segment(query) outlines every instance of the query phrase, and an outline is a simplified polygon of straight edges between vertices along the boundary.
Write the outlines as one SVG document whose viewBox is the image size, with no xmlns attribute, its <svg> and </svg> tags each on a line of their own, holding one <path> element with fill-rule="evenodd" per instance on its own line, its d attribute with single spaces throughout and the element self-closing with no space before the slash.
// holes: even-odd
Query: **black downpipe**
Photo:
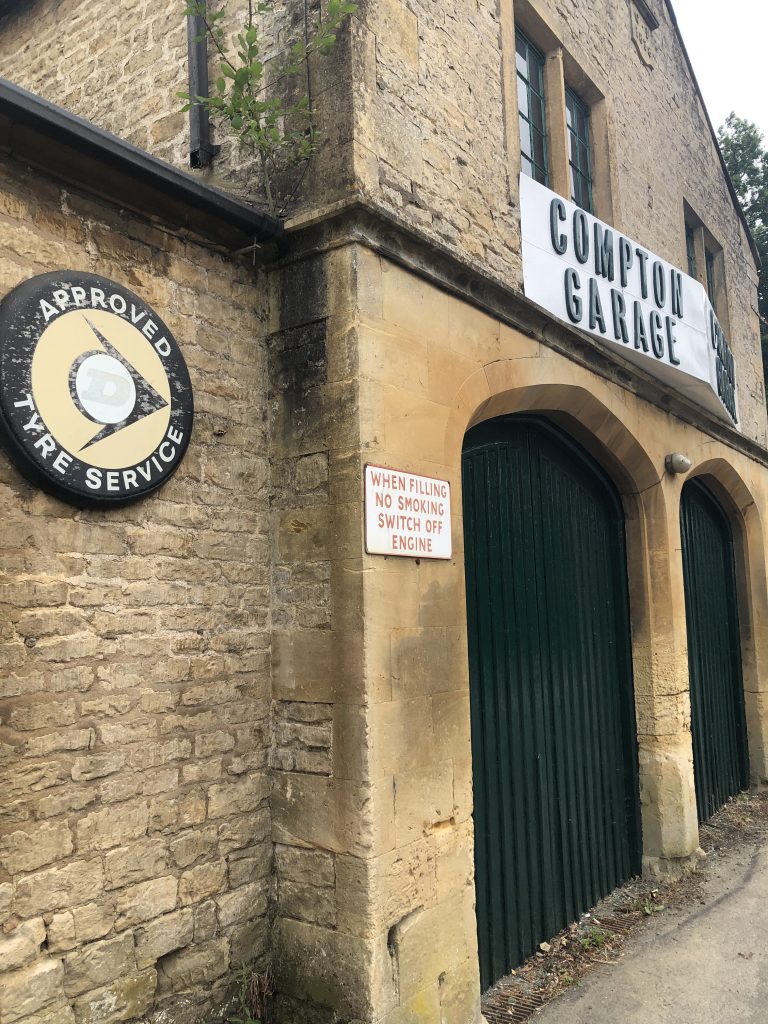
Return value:
<svg viewBox="0 0 768 1024">
<path fill-rule="evenodd" d="M 205 21 L 203 15 L 190 15 L 187 20 L 189 84 L 189 97 L 208 96 L 209 92 L 208 61 L 208 51 Z M 219 153 L 221 146 L 211 144 L 209 111 L 204 105 L 193 104 L 189 110 L 190 132 L 190 165 L 194 168 L 201 168 L 211 165 L 214 157 Z"/>
</svg>

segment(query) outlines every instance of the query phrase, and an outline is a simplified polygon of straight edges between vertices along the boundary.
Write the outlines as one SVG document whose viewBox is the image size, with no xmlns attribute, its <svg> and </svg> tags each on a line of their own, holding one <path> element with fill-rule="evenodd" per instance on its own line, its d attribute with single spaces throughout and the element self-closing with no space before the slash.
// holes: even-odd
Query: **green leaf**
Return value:
<svg viewBox="0 0 768 1024">
<path fill-rule="evenodd" d="M 216 81 L 216 85 L 219 92 L 223 94 L 226 89 L 226 81 L 224 77 L 218 77 Z"/>
<path fill-rule="evenodd" d="M 254 44 L 257 40 L 258 34 L 257 30 L 255 26 L 252 26 L 247 29 L 245 36 L 246 42 L 250 45 Z"/>
<path fill-rule="evenodd" d="M 226 63 L 221 63 L 220 66 L 222 72 L 225 77 L 232 79 L 236 79 L 236 73 L 230 65 Z"/>
</svg>

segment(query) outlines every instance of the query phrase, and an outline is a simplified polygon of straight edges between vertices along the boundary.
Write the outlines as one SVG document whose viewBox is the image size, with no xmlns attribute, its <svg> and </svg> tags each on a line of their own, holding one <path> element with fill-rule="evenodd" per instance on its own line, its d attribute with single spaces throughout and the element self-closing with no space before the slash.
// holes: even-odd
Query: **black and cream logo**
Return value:
<svg viewBox="0 0 768 1024">
<path fill-rule="evenodd" d="M 142 497 L 166 482 L 181 461 L 189 442 L 193 417 L 192 391 L 186 364 L 168 328 L 149 306 L 123 286 L 94 275 L 62 271 L 33 278 L 13 290 L 0 304 L 0 423 L 8 450 L 19 468 L 32 480 L 66 500 L 89 505 L 122 504 Z"/>
</svg>

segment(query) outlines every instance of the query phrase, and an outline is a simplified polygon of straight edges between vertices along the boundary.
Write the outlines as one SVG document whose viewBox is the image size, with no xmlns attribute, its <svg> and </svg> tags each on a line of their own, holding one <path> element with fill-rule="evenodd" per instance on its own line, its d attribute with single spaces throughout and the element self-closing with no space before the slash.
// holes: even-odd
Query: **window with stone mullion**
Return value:
<svg viewBox="0 0 768 1024">
<path fill-rule="evenodd" d="M 518 102 L 522 171 L 547 186 L 548 182 L 544 86 L 544 57 L 518 29 L 516 35 L 516 59 Z"/>
<path fill-rule="evenodd" d="M 593 212 L 592 179 L 590 151 L 590 120 L 588 108 L 573 90 L 566 88 L 565 92 L 566 106 L 566 116 L 569 144 L 569 165 L 572 201 L 588 212 Z"/>
</svg>

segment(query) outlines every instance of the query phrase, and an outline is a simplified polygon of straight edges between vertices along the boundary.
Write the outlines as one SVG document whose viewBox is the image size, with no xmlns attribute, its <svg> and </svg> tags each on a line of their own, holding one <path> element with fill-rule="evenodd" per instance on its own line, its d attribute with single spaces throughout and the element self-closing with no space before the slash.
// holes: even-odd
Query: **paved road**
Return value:
<svg viewBox="0 0 768 1024">
<path fill-rule="evenodd" d="M 601 967 L 570 992 L 534 1018 L 540 1024 L 668 1024 L 768 1024 L 768 850 L 751 847 L 729 854 L 719 865 L 710 864 L 707 904 L 658 915 L 627 945 L 625 958 L 618 965 Z"/>
</svg>

